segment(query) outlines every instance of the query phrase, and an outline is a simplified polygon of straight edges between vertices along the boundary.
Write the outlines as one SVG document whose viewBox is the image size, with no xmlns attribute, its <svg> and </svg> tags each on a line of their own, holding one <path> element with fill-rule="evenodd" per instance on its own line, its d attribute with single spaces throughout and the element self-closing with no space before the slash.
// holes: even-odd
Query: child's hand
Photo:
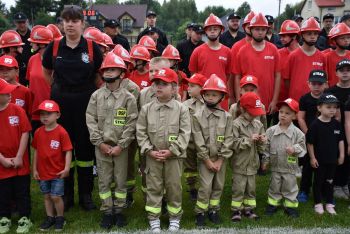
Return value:
<svg viewBox="0 0 350 234">
<path fill-rule="evenodd" d="M 109 145 L 105 143 L 101 143 L 99 146 L 100 151 L 105 155 L 110 155 L 111 149 L 112 151 L 112 146 Z"/>
<path fill-rule="evenodd" d="M 5 168 L 9 168 L 14 167 L 13 158 L 2 158 L 0 162 Z"/>
<path fill-rule="evenodd" d="M 338 165 L 342 165 L 344 162 L 344 157 L 339 157 L 338 160 Z"/>
<path fill-rule="evenodd" d="M 34 170 L 33 173 L 33 178 L 36 180 L 40 180 L 39 174 L 37 170 Z"/>
<path fill-rule="evenodd" d="M 259 135 L 259 142 L 264 143 L 268 142 L 267 141 L 267 138 L 265 134 L 261 134 L 263 135 Z"/>
<path fill-rule="evenodd" d="M 169 150 L 160 150 L 159 152 L 159 156 L 164 157 L 162 158 L 166 159 L 170 157 L 173 156 L 172 152 Z"/>
<path fill-rule="evenodd" d="M 254 141 L 258 141 L 260 137 L 260 135 L 258 134 L 252 134 L 252 138 L 250 138 Z"/>
<path fill-rule="evenodd" d="M 261 170 L 265 172 L 267 169 L 267 163 L 262 163 L 261 168 Z"/>
<path fill-rule="evenodd" d="M 217 169 L 215 164 L 209 159 L 208 159 L 204 161 L 207 168 L 209 170 L 213 172 L 217 172 Z"/>
<path fill-rule="evenodd" d="M 19 168 L 23 167 L 23 160 L 18 157 L 13 158 L 12 160 L 14 167 L 15 168 Z"/>
<path fill-rule="evenodd" d="M 216 169 L 216 171 L 220 171 L 222 166 L 223 160 L 222 158 L 219 159 L 214 162 L 214 165 Z"/>
<path fill-rule="evenodd" d="M 287 148 L 286 146 L 286 151 L 288 155 L 293 155 L 295 152 L 294 147 L 290 146 L 288 146 Z"/>
<path fill-rule="evenodd" d="M 160 155 L 159 151 L 153 151 L 153 150 L 149 152 L 149 156 L 153 158 L 157 161 L 165 161 L 165 158 L 161 155 Z"/>
<path fill-rule="evenodd" d="M 318 168 L 319 165 L 317 160 L 315 158 L 311 158 L 310 161 L 311 166 L 314 168 Z"/>
<path fill-rule="evenodd" d="M 112 147 L 110 153 L 111 156 L 119 156 L 121 154 L 122 150 L 123 149 L 119 146 L 114 146 L 116 147 Z"/>
<path fill-rule="evenodd" d="M 58 178 L 62 178 L 61 179 L 65 178 L 69 176 L 69 169 L 65 169 L 56 174 L 60 177 Z"/>
</svg>

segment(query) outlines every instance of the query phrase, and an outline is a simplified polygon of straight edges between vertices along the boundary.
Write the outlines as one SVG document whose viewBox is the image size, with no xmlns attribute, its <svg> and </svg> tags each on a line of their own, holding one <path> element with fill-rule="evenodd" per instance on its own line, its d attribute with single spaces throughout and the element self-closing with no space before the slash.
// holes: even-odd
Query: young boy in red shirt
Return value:
<svg viewBox="0 0 350 234">
<path fill-rule="evenodd" d="M 12 201 L 14 201 L 20 217 L 18 224 L 17 233 L 27 233 L 32 225 L 32 224 L 29 218 L 31 211 L 30 186 L 30 170 L 29 157 L 27 147 L 31 127 L 28 119 L 23 109 L 16 105 L 10 102 L 11 94 L 16 87 L 17 86 L 9 84 L 4 80 L 0 78 L 0 121 L 1 125 L 0 138 L 0 219 L 0 233 L 5 233 L 10 230 L 11 222 L 11 207 Z"/>
<path fill-rule="evenodd" d="M 32 145 L 34 149 L 33 168 L 33 175 L 34 179 L 39 181 L 41 191 L 44 195 L 45 207 L 47 216 L 45 221 L 40 226 L 40 231 L 47 231 L 51 226 L 55 225 L 55 231 L 62 231 L 65 221 L 63 216 L 64 210 L 64 203 L 62 197 L 64 194 L 64 178 L 69 175 L 70 165 L 72 157 L 72 145 L 68 133 L 62 126 L 57 123 L 57 120 L 60 116 L 60 110 L 58 105 L 56 102 L 49 100 L 45 100 L 40 104 L 35 112 L 36 114 L 40 113 L 40 120 L 43 125 L 35 132 Z"/>
<path fill-rule="evenodd" d="M 150 54 L 146 47 L 145 47 L 141 45 L 136 45 L 131 49 L 130 56 L 134 65 L 134 72 L 133 70 L 128 78 L 139 86 L 140 90 L 151 85 L 151 83 L 149 77 L 149 68 Z"/>
</svg>

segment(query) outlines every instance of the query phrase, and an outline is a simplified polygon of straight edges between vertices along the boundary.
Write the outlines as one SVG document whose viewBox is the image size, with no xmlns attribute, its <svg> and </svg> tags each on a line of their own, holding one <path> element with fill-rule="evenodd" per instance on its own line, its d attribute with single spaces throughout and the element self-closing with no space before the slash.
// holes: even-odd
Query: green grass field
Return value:
<svg viewBox="0 0 350 234">
<path fill-rule="evenodd" d="M 267 232 L 271 231 L 270 228 L 282 227 L 281 228 L 306 229 L 311 230 L 314 228 L 331 228 L 326 230 L 333 230 L 333 228 L 345 228 L 345 232 L 350 233 L 350 224 L 349 220 L 350 212 L 348 208 L 349 202 L 343 200 L 337 201 L 336 209 L 339 215 L 333 217 L 327 214 L 320 216 L 316 215 L 313 211 L 313 202 L 310 201 L 306 204 L 299 204 L 300 218 L 294 219 L 287 217 L 281 209 L 273 217 L 268 217 L 264 215 L 264 211 L 266 204 L 269 179 L 269 175 L 263 176 L 257 176 L 257 212 L 261 218 L 258 222 L 244 219 L 239 223 L 232 223 L 230 219 L 231 211 L 230 212 L 231 194 L 231 172 L 229 167 L 223 195 L 221 202 L 221 213 L 222 224 L 218 226 L 211 225 L 207 220 L 208 228 L 212 228 L 212 231 L 224 233 L 240 230 L 244 233 L 254 230 L 264 230 Z M 67 222 L 63 233 L 79 233 L 86 232 L 95 233 L 104 231 L 99 226 L 101 215 L 98 210 L 91 212 L 84 212 L 77 204 L 76 206 L 68 211 L 65 215 Z M 119 230 L 115 227 L 110 231 L 131 232 L 147 231 L 148 227 L 142 194 L 140 187 L 140 179 L 138 176 L 137 181 L 138 188 L 135 194 L 135 202 L 133 206 L 125 212 L 128 224 L 125 228 Z M 32 229 L 32 233 L 41 232 L 37 229 L 45 216 L 43 197 L 40 193 L 38 183 L 34 181 L 32 183 L 32 220 L 34 224 Z M 194 214 L 193 209 L 195 204 L 190 201 L 187 191 L 187 186 L 183 182 L 183 206 L 184 212 L 181 224 L 182 229 L 195 229 Z M 94 199 L 98 205 L 100 204 L 97 186 L 95 186 Z M 167 217 L 162 217 L 162 228 L 167 229 Z M 319 229 L 314 233 L 319 233 L 324 229 Z M 235 228 L 233 229 L 218 229 L 220 228 Z M 14 231 L 16 225 L 13 225 L 12 230 Z M 222 232 L 218 230 L 232 230 Z M 289 231 L 281 231 L 286 234 Z M 96 185 L 97 179 L 94 180 Z"/>
</svg>

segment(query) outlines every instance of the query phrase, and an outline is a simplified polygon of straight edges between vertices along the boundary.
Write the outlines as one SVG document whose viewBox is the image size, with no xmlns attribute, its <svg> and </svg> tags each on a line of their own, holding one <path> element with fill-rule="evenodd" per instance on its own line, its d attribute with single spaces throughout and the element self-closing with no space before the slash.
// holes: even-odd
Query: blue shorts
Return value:
<svg viewBox="0 0 350 234">
<path fill-rule="evenodd" d="M 59 179 L 60 178 L 56 179 L 48 180 L 43 180 L 39 181 L 40 189 L 43 194 L 49 194 L 55 196 L 63 196 L 64 194 L 64 179 Z"/>
</svg>

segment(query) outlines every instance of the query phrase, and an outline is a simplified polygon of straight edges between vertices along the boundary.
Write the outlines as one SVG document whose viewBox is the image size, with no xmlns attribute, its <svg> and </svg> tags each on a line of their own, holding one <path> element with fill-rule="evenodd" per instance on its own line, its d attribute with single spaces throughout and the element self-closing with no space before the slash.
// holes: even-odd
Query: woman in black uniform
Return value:
<svg viewBox="0 0 350 234">
<path fill-rule="evenodd" d="M 74 205 L 74 175 L 75 167 L 77 168 L 78 178 L 79 204 L 86 210 L 91 210 L 96 208 L 92 200 L 91 194 L 93 189 L 93 174 L 94 148 L 90 141 L 85 116 L 86 109 L 90 96 L 96 89 L 97 78 L 99 80 L 98 70 L 102 62 L 103 57 L 98 47 L 94 42 L 86 40 L 82 36 L 84 25 L 84 17 L 82 9 L 77 6 L 71 6 L 64 8 L 61 14 L 65 35 L 60 41 L 56 40 L 49 44 L 43 56 L 42 64 L 45 77 L 52 84 L 51 91 L 51 99 L 55 100 L 60 106 L 61 110 L 61 115 L 59 122 L 68 132 L 73 143 L 75 160 L 72 164 L 73 166 L 70 172 L 70 176 L 65 181 L 65 211 Z"/>
</svg>

